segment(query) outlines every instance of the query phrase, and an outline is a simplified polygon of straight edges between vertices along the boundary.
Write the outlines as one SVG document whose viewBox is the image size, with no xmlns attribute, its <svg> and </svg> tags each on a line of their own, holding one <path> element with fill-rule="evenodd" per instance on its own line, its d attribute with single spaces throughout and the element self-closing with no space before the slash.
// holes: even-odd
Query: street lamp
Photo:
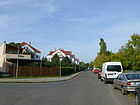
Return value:
<svg viewBox="0 0 140 105">
<path fill-rule="evenodd" d="M 61 52 L 58 52 L 58 54 L 60 62 L 60 71 L 59 75 L 61 76 L 61 65 L 62 67 L 61 63 L 63 58 L 63 54 L 62 56 Z"/>
</svg>

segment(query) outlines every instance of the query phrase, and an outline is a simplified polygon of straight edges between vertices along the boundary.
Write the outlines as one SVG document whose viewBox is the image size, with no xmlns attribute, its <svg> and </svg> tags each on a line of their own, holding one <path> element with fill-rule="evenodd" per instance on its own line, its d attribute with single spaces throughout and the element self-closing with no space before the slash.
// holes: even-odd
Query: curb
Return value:
<svg viewBox="0 0 140 105">
<path fill-rule="evenodd" d="M 30 79 L 0 79 L 0 83 L 45 83 L 56 82 L 67 81 L 72 79 L 78 76 L 84 72 L 82 71 L 77 73 L 70 75 L 72 76 L 60 77 L 56 78 L 58 77 L 55 78 L 44 78 Z"/>
</svg>

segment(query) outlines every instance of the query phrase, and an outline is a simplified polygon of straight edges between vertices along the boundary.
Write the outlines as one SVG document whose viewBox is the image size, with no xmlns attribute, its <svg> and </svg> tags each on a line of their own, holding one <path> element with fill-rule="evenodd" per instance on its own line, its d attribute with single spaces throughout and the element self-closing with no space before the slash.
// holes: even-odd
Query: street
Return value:
<svg viewBox="0 0 140 105">
<path fill-rule="evenodd" d="M 0 105 L 134 105 L 134 104 L 133 100 L 126 96 L 123 96 L 119 90 L 115 90 L 113 89 L 111 84 L 107 84 L 105 85 L 104 83 L 97 79 L 96 75 L 90 72 L 91 71 L 86 71 L 77 77 L 67 81 L 58 82 L 46 83 L 1 83 L 0 86 Z"/>
</svg>

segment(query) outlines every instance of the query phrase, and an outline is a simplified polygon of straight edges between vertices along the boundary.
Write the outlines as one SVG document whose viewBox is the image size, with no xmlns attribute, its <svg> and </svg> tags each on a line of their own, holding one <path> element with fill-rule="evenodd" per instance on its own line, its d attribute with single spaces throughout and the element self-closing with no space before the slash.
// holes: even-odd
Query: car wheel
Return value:
<svg viewBox="0 0 140 105">
<path fill-rule="evenodd" d="M 103 78 L 101 76 L 101 81 L 103 81 Z"/>
<path fill-rule="evenodd" d="M 127 90 L 126 92 L 123 86 L 122 85 L 121 90 L 122 94 L 125 95 L 127 94 Z"/>
</svg>

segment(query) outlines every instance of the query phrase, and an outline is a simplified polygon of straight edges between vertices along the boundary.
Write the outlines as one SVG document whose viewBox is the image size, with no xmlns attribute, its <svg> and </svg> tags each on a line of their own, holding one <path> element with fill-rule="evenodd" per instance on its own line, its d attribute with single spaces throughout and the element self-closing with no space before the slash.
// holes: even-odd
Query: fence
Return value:
<svg viewBox="0 0 140 105">
<path fill-rule="evenodd" d="M 18 68 L 18 77 L 31 76 L 59 76 L 59 70 L 60 72 L 59 68 L 53 67 L 37 67 L 25 66 L 21 66 L 19 67 Z M 16 77 L 16 75 L 17 67 L 11 67 L 11 76 Z"/>
</svg>

